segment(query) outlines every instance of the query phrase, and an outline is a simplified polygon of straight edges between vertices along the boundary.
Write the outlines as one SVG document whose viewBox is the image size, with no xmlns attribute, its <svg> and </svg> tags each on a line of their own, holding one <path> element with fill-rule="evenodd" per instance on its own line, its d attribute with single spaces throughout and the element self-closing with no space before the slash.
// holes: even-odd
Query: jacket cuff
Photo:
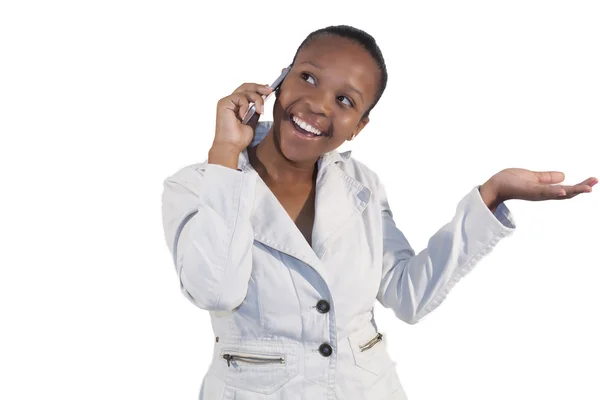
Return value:
<svg viewBox="0 0 600 400">
<path fill-rule="evenodd" d="M 503 201 L 498 205 L 493 214 L 484 202 L 481 196 L 479 189 L 481 185 L 477 185 L 472 190 L 469 197 L 467 196 L 469 202 L 473 204 L 473 212 L 476 214 L 477 220 L 481 221 L 482 225 L 486 227 L 498 236 L 505 236 L 511 234 L 516 228 L 516 221 L 513 214 Z"/>
</svg>

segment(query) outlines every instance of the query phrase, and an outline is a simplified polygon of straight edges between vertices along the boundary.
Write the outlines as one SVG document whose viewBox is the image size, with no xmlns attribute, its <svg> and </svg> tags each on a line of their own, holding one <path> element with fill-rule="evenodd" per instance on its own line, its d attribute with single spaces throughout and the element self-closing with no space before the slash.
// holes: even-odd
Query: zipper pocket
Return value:
<svg viewBox="0 0 600 400">
<path fill-rule="evenodd" d="M 382 333 L 377 333 L 377 336 L 372 339 L 368 342 L 362 345 L 359 345 L 360 351 L 362 352 L 371 348 L 376 344 L 381 341 L 382 341 L 383 335 Z"/>
<path fill-rule="evenodd" d="M 226 360 L 229 368 L 231 362 L 237 360 L 249 363 L 256 364 L 267 364 L 274 363 L 285 364 L 285 357 L 273 357 L 254 355 L 241 354 L 237 354 L 223 353 L 222 358 Z"/>
</svg>

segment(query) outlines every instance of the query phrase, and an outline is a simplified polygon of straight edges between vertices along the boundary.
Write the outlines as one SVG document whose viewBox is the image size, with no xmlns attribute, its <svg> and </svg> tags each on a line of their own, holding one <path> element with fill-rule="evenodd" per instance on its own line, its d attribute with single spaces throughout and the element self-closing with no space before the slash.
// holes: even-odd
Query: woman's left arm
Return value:
<svg viewBox="0 0 600 400">
<path fill-rule="evenodd" d="M 538 200 L 571 198 L 590 189 L 598 180 L 592 177 L 576 186 L 550 186 L 561 181 L 564 175 L 556 172 L 536 172 L 520 169 L 506 169 L 495 175 L 482 185 L 474 187 L 459 203 L 453 219 L 441 227 L 429 240 L 427 248 L 416 254 L 401 231 L 396 227 L 383 185 L 379 185 L 379 199 L 382 211 L 383 258 L 382 277 L 377 298 L 384 307 L 393 309 L 398 318 L 410 324 L 414 324 L 439 306 L 456 283 L 472 269 L 485 255 L 489 254 L 499 241 L 513 232 L 516 227 L 514 217 L 504 203 L 508 199 Z M 564 196 L 559 196 L 562 189 Z"/>
</svg>

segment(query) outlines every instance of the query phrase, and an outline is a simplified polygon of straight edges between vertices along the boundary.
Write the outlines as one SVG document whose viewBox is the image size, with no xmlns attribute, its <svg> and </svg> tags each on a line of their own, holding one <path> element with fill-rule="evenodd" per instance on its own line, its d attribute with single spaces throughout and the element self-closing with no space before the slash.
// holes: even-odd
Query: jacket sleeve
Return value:
<svg viewBox="0 0 600 400">
<path fill-rule="evenodd" d="M 429 239 L 427 247 L 416 255 L 402 232 L 396 227 L 383 185 L 379 184 L 379 196 L 382 213 L 383 255 L 382 278 L 377 297 L 378 301 L 386 308 L 392 308 L 398 318 L 413 325 L 439 306 L 456 283 L 472 269 L 485 255 L 489 254 L 499 241 L 513 232 L 516 226 L 514 217 L 504 203 L 500 204 L 493 214 L 483 201 L 479 192 L 479 184 L 475 187 L 459 202 L 453 219 L 444 225 Z"/>
<path fill-rule="evenodd" d="M 162 216 L 165 239 L 170 250 L 183 294 L 199 308 L 218 311 L 231 311 L 241 304 L 246 295 L 251 271 L 252 259 L 253 232 L 250 220 L 256 181 L 255 175 L 214 164 L 198 164 L 181 169 L 163 181 Z"/>
</svg>

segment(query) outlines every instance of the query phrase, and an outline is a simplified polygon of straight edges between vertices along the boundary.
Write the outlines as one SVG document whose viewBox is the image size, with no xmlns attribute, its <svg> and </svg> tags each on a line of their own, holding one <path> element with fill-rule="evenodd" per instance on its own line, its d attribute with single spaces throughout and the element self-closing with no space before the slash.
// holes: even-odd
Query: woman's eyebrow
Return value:
<svg viewBox="0 0 600 400">
<path fill-rule="evenodd" d="M 305 64 L 309 64 L 313 66 L 318 69 L 322 69 L 323 68 L 311 61 L 305 61 L 303 62 L 302 62 L 298 65 Z"/>
<path fill-rule="evenodd" d="M 364 101 L 362 94 L 359 90 L 352 86 L 353 85 L 348 84 L 347 86 L 349 90 L 358 94 L 359 97 L 360 95 L 361 102 L 365 102 Z"/>
</svg>

